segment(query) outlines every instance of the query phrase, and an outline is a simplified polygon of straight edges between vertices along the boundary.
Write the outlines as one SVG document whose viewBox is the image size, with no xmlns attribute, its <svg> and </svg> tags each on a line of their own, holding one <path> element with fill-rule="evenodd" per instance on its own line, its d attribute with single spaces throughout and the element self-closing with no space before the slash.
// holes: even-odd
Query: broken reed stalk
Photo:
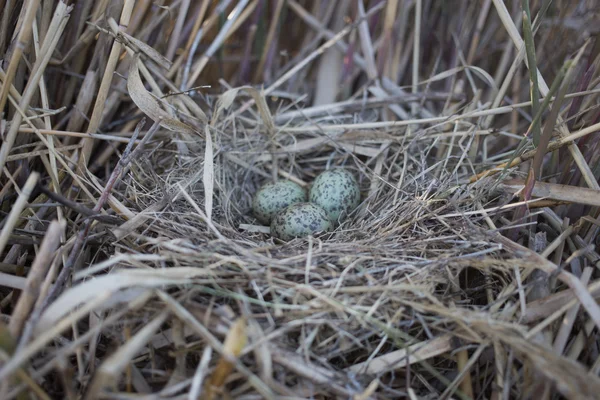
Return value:
<svg viewBox="0 0 600 400">
<path fill-rule="evenodd" d="M 58 3 L 53 19 L 61 26 L 53 37 L 46 37 L 46 41 L 51 41 L 48 45 L 44 44 L 46 51 L 41 58 L 36 59 L 32 72 L 18 105 L 21 110 L 27 110 L 30 102 L 37 91 L 39 82 L 51 56 L 66 25 L 71 8 L 62 1 Z M 13 117 L 10 128 L 0 148 L 0 171 L 4 169 L 5 164 L 9 154 L 16 139 L 19 128 L 23 118 L 22 114 L 17 112 Z M 9 70 L 3 85 L 3 94 L 5 91 L 7 97 L 12 79 L 9 74 Z M 32 5 L 39 4 L 39 0 L 34 0 Z M 16 64 L 20 61 L 20 53 L 19 59 L 15 60 Z M 31 30 L 31 26 L 22 29 L 27 29 Z M 13 57 L 17 56 L 17 50 Z M 19 43 L 19 48 L 23 45 Z"/>
<path fill-rule="evenodd" d="M 114 40 L 112 46 L 111 50 L 97 95 L 86 133 L 93 134 L 97 132 L 100 126 L 101 121 L 104 109 L 118 60 L 121 55 L 122 45 L 118 40 Z M 94 143 L 93 139 L 83 139 L 83 148 L 81 152 L 81 156 L 79 162 L 79 168 L 82 172 L 89 162 L 89 158 L 93 148 Z M 121 29 L 126 29 L 130 19 L 135 4 L 135 0 L 125 0 L 123 6 L 119 23 Z"/>
<path fill-rule="evenodd" d="M 32 27 L 33 21 L 40 3 L 40 0 L 32 0 L 28 5 L 17 38 L 8 68 L 7 69 L 6 74 L 0 94 L 0 112 L 4 109 L 10 89 L 18 67 L 22 60 L 21 59 L 26 47 L 29 45 L 29 41 L 31 37 Z M 4 163 L 0 161 L 0 170 L 2 170 Z M 5 16 L 9 16 L 7 12 Z"/>
<path fill-rule="evenodd" d="M 470 366 L 468 364 L 469 359 L 467 350 L 462 350 L 457 353 L 457 368 L 460 374 L 464 376 L 459 385 L 461 390 L 464 394 L 470 398 L 474 397 L 470 370 Z"/>
<path fill-rule="evenodd" d="M 126 366 L 130 363 L 132 358 L 139 352 L 167 319 L 169 312 L 165 310 L 158 315 L 145 325 L 141 330 L 116 352 L 110 355 L 100 366 L 94 375 L 94 377 L 82 399 L 85 400 L 93 400 L 100 397 L 100 392 L 108 387 L 116 388 L 118 380 Z"/>
<path fill-rule="evenodd" d="M 243 317 L 234 322 L 225 339 L 223 346 L 223 353 L 210 377 L 206 383 L 204 394 L 206 399 L 211 400 L 215 397 L 217 392 L 221 389 L 224 384 L 226 379 L 231 373 L 235 366 L 228 358 L 238 358 L 247 343 L 246 322 Z"/>
</svg>

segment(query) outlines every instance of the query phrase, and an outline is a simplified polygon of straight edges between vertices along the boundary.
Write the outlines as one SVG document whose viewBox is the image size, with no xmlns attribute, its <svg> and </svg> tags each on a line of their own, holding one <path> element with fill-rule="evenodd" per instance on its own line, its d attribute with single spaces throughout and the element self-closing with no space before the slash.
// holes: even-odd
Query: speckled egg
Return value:
<svg viewBox="0 0 600 400">
<path fill-rule="evenodd" d="M 359 186 L 355 178 L 349 171 L 342 169 L 332 169 L 321 173 L 315 180 L 310 190 L 309 198 L 310 202 L 318 205 L 326 211 L 331 221 L 336 223 L 347 217 L 358 205 L 360 201 L 360 193 Z"/>
<path fill-rule="evenodd" d="M 314 204 L 305 202 L 292 205 L 279 213 L 275 216 L 271 224 L 271 234 L 280 239 L 287 241 L 297 237 L 303 237 L 320 232 L 326 232 L 332 229 L 332 224 L 328 217 L 326 212 L 320 207 Z"/>
<path fill-rule="evenodd" d="M 254 215 L 260 222 L 268 225 L 276 214 L 282 210 L 293 204 L 307 201 L 307 194 L 305 189 L 299 185 L 291 181 L 286 180 L 273 183 L 268 183 L 262 186 L 254 196 L 252 207 Z"/>
</svg>

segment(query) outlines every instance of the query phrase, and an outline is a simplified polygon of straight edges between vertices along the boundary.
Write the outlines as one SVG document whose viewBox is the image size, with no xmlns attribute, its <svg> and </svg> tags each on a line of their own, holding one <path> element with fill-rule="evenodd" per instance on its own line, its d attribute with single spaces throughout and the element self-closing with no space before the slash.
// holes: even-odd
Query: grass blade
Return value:
<svg viewBox="0 0 600 400">
<path fill-rule="evenodd" d="M 546 14 L 547 11 L 552 2 L 552 0 L 544 0 L 533 23 L 533 27 L 532 29 L 535 34 L 541 25 L 541 23 Z M 529 14 L 530 12 L 528 7 L 528 10 Z"/>
<path fill-rule="evenodd" d="M 588 46 L 584 45 L 572 61 L 567 61 L 567 71 L 560 89 L 557 95 L 551 111 L 546 121 L 542 137 L 540 138 L 540 142 L 533 160 L 532 167 L 536 180 L 541 177 L 542 170 L 542 162 L 549 142 L 555 127 L 560 110 L 561 105 L 563 102 L 571 80 L 574 69 L 581 57 L 584 50 Z"/>
<path fill-rule="evenodd" d="M 536 115 L 540 108 L 539 100 L 540 96 L 537 74 L 537 65 L 535 49 L 531 24 L 528 0 L 523 0 L 523 30 L 525 45 L 527 59 L 529 66 L 530 81 L 531 85 L 530 91 L 530 95 L 532 102 L 532 114 Z M 541 131 L 539 122 L 533 124 L 533 142 L 536 147 L 539 146 Z"/>
<path fill-rule="evenodd" d="M 549 106 L 550 102 L 558 90 L 560 88 L 568 69 L 572 65 L 572 60 L 569 60 L 564 63 L 552 84 L 548 93 L 545 97 L 538 111 L 535 115 L 527 131 L 508 161 L 502 172 L 499 176 L 497 182 L 501 180 L 505 177 L 507 172 L 513 161 L 515 159 L 523 154 L 530 135 L 534 126 L 537 124 L 538 128 L 541 120 L 542 115 Z"/>
</svg>

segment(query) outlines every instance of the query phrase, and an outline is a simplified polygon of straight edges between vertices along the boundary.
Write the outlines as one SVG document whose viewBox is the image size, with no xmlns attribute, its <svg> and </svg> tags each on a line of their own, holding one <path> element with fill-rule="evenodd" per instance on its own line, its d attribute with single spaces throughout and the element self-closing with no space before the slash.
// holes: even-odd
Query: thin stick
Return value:
<svg viewBox="0 0 600 400">
<path fill-rule="evenodd" d="M 102 222 L 116 224 L 122 223 L 122 220 L 118 217 L 111 216 L 102 214 L 86 207 L 55 192 L 44 186 L 40 185 L 39 184 L 38 189 L 50 199 L 59 203 L 71 209 L 80 214 Z"/>
<path fill-rule="evenodd" d="M 202 24 L 202 21 L 210 0 L 206 0 L 202 7 L 202 8 L 194 26 L 193 35 L 190 36 L 186 45 L 186 50 L 174 63 L 169 72 L 167 77 L 170 78 L 179 70 L 184 60 L 186 61 L 183 70 L 181 81 L 179 86 L 181 91 L 185 91 L 188 87 L 187 83 L 192 64 L 192 61 L 201 40 L 207 31 L 209 31 L 218 20 L 218 15 L 226 10 L 219 8 L 228 2 L 222 3 L 216 7 L 212 15 Z"/>
<path fill-rule="evenodd" d="M 53 186 L 57 192 L 60 192 L 59 175 L 57 167 L 55 146 L 53 137 L 48 137 L 49 149 L 48 157 L 44 154 L 40 156 L 45 166 L 50 165 L 46 168 L 50 177 Z M 40 50 L 39 45 L 39 38 L 37 24 L 33 24 L 34 48 L 37 58 L 43 57 L 44 53 L 46 53 L 51 44 L 51 40 L 45 40 Z M 50 109 L 50 103 L 46 86 L 45 81 L 42 76 L 39 81 L 39 87 L 43 109 Z M 47 30 L 45 36 L 46 39 L 55 37 L 61 28 L 62 21 L 53 18 L 50 25 Z M 51 122 L 49 116 L 43 116 L 44 128 L 51 129 Z M 63 216 L 61 208 L 57 208 L 58 219 L 62 220 Z M 43 7 L 47 7 L 49 3 L 45 2 Z"/>
<path fill-rule="evenodd" d="M 17 90 L 13 84 L 10 84 L 9 96 L 13 98 L 16 103 L 20 102 L 22 98 L 21 93 Z M 41 125 L 38 127 L 42 127 L 38 118 L 37 119 L 38 115 L 31 110 L 27 109 L 26 113 L 29 117 L 27 118 L 33 118 L 32 121 L 37 124 Z M 0 67 L 0 80 L 4 86 L 7 81 L 7 77 L 4 71 Z"/>
<path fill-rule="evenodd" d="M 235 22 L 242 12 L 250 0 L 240 0 L 233 11 L 229 15 L 227 20 L 207 50 L 195 64 L 189 79 L 186 84 L 193 84 L 198 78 L 210 59 L 223 44 L 227 35 L 231 33 L 230 31 L 233 27 Z"/>
<path fill-rule="evenodd" d="M 488 16 L 489 11 L 491 4 L 491 0 L 485 0 L 479 14 L 476 25 L 474 34 L 471 43 L 467 58 L 467 64 L 471 65 L 475 56 L 475 53 L 479 44 L 480 39 L 482 30 L 485 22 Z"/>
<path fill-rule="evenodd" d="M 154 123 L 140 144 L 132 152 L 132 148 L 137 135 L 147 120 L 144 118 L 138 125 L 130 143 L 125 150 L 121 159 L 113 171 L 96 205 L 92 211 L 99 212 L 108 200 L 110 193 L 112 189 L 131 160 L 135 158 L 141 151 L 144 145 L 153 135 L 158 129 L 160 125 L 160 119 Z M 71 250 L 69 256 L 56 280 L 55 284 L 40 308 L 43 310 L 61 293 L 63 287 L 71 273 L 77 259 L 79 255 L 92 224 L 92 220 L 88 220 L 80 231 Z"/>
<path fill-rule="evenodd" d="M 203 4 L 202 4 L 196 19 L 190 35 L 189 36 L 185 46 L 185 51 L 181 54 L 180 59 L 184 59 L 192 46 L 196 34 L 200 28 L 205 15 L 211 0 L 204 0 Z"/>
</svg>

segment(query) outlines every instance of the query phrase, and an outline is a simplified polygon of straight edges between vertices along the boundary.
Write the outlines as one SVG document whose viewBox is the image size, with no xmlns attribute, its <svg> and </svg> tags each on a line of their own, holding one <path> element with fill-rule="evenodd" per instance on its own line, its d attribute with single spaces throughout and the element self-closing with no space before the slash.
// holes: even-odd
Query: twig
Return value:
<svg viewBox="0 0 600 400">
<path fill-rule="evenodd" d="M 98 221 L 110 224 L 121 224 L 122 220 L 118 217 L 108 215 L 104 215 L 100 213 L 88 208 L 81 204 L 67 198 L 57 193 L 42 185 L 38 185 L 37 188 L 41 193 L 45 194 L 48 198 L 57 202 L 73 210 L 82 215 L 89 217 L 93 220 L 98 220 Z"/>
<path fill-rule="evenodd" d="M 129 162 L 137 156 L 141 151 L 144 145 L 153 135 L 159 129 L 160 119 L 156 121 L 142 140 L 142 141 L 133 151 L 131 150 L 139 132 L 147 120 L 144 118 L 138 124 L 129 144 L 125 150 L 121 159 L 113 171 L 93 211 L 97 213 L 101 210 L 108 200 L 110 193 L 120 177 L 122 172 Z M 71 250 L 69 256 L 56 280 L 55 284 L 42 304 L 41 309 L 45 309 L 61 292 L 73 268 L 83 246 L 85 240 L 91 227 L 92 220 L 88 220 L 80 231 Z"/>
</svg>

